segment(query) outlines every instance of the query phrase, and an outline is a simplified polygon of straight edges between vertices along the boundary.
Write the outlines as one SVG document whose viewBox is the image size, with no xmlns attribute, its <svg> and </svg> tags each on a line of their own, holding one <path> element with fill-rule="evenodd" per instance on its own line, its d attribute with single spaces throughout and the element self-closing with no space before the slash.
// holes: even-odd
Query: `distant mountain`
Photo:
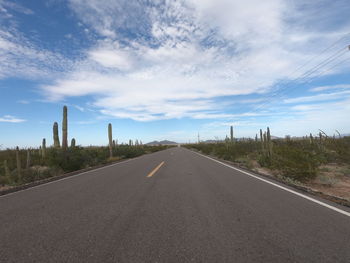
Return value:
<svg viewBox="0 0 350 263">
<path fill-rule="evenodd" d="M 283 138 L 279 137 L 271 135 L 271 139 L 281 139 Z"/>
<path fill-rule="evenodd" d="M 207 141 L 202 141 L 202 143 L 209 143 L 207 144 L 214 143 L 222 142 L 219 140 L 205 140 Z"/>
<path fill-rule="evenodd" d="M 167 140 L 162 140 L 164 141 L 153 141 L 146 144 L 147 145 L 176 145 L 179 143 Z"/>
</svg>

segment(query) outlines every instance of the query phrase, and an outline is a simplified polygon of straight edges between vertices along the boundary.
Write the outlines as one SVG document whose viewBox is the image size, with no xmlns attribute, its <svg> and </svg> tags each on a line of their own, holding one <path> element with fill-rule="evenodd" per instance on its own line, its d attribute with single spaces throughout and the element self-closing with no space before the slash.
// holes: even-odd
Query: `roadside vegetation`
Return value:
<svg viewBox="0 0 350 263">
<path fill-rule="evenodd" d="M 46 138 L 42 139 L 41 147 L 35 148 L 21 149 L 17 147 L 13 149 L 0 150 L 0 188 L 6 188 L 36 181 L 91 167 L 110 163 L 127 158 L 131 158 L 166 149 L 171 146 L 153 146 L 143 145 L 141 141 L 137 140 L 133 141 L 130 139 L 128 144 L 118 144 L 117 140 L 113 140 L 112 129 L 112 125 L 108 124 L 108 134 L 108 146 L 95 146 L 83 147 L 76 144 L 75 138 L 72 138 L 69 146 L 68 141 L 68 116 L 66 105 L 63 109 L 62 134 L 62 141 L 60 142 L 57 121 L 53 125 L 53 146 L 46 147 Z"/>
<path fill-rule="evenodd" d="M 256 135 L 255 139 L 240 139 L 238 140 L 233 137 L 233 129 L 231 126 L 231 137 L 226 137 L 226 141 L 219 141 L 215 143 L 202 143 L 182 145 L 185 147 L 199 151 L 205 154 L 214 156 L 229 161 L 233 162 L 245 168 L 271 176 L 278 178 L 293 184 L 306 185 L 325 189 L 330 188 L 325 192 L 330 192 L 331 188 L 337 185 L 341 186 L 345 189 L 344 193 L 336 193 L 340 196 L 350 199 L 350 137 L 330 136 L 321 131 L 317 136 L 310 135 L 302 138 L 292 138 L 288 137 L 279 139 L 271 139 L 269 127 L 266 132 L 260 131 L 260 136 Z"/>
</svg>

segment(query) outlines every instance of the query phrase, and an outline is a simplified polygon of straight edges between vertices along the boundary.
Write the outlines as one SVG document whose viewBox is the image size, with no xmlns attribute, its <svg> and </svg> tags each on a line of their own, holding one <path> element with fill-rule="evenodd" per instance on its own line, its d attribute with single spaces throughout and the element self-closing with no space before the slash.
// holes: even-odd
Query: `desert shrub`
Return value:
<svg viewBox="0 0 350 263">
<path fill-rule="evenodd" d="M 316 176 L 317 172 L 317 168 L 320 164 L 315 155 L 312 153 L 301 148 L 286 145 L 282 145 L 278 147 L 275 147 L 273 156 L 268 162 L 267 167 L 278 170 L 285 176 L 301 181 L 312 179 Z"/>
<path fill-rule="evenodd" d="M 244 165 L 250 169 L 252 166 L 252 160 L 257 160 L 260 165 L 271 169 L 277 170 L 284 176 L 292 178 L 295 180 L 303 181 L 311 179 L 315 177 L 317 172 L 317 167 L 322 163 L 326 162 L 330 158 L 325 151 L 319 148 L 318 145 L 313 145 L 307 140 L 301 140 L 297 141 L 289 140 L 273 140 L 273 154 L 271 157 L 261 150 L 260 142 L 256 142 L 252 140 L 247 140 L 243 141 L 236 141 L 235 143 L 225 142 L 210 144 L 203 144 L 205 143 L 185 145 L 186 148 L 195 149 L 204 153 L 213 155 L 223 159 L 233 161 Z"/>
<path fill-rule="evenodd" d="M 0 186 L 6 185 L 10 183 L 9 182 L 8 178 L 6 178 L 6 177 L 1 175 L 0 178 Z"/>
<path fill-rule="evenodd" d="M 110 159 L 109 156 L 109 151 L 108 147 L 97 147 L 93 146 L 89 147 L 83 147 L 77 146 L 64 151 L 60 148 L 47 147 L 46 151 L 46 155 L 44 159 L 41 155 L 39 149 L 30 149 L 31 155 L 31 167 L 26 170 L 26 165 L 27 149 L 23 149 L 18 152 L 21 160 L 21 181 L 18 177 L 15 151 L 12 149 L 7 149 L 0 152 L 0 185 L 17 185 L 47 178 L 65 173 L 79 170 L 85 168 L 103 164 L 125 158 L 131 158 L 139 156 L 146 153 L 167 149 L 170 146 L 149 146 L 143 145 L 137 146 L 119 145 L 113 149 L 114 158 Z M 8 169 L 11 174 L 7 177 L 5 174 L 4 160 L 6 160 Z"/>
</svg>

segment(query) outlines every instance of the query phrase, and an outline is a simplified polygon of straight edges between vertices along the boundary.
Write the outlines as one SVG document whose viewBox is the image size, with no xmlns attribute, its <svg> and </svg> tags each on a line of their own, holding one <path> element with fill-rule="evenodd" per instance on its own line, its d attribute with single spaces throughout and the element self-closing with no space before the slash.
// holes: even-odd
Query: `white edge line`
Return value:
<svg viewBox="0 0 350 263">
<path fill-rule="evenodd" d="M 330 205 L 310 197 L 288 188 L 272 182 L 268 180 L 264 179 L 245 171 L 232 166 L 212 158 L 202 154 L 192 151 L 195 153 L 201 156 L 209 159 L 225 166 L 238 171 L 259 180 L 274 186 L 301 197 L 318 204 L 325 207 L 347 216 L 350 217 L 350 213 Z"/>
<path fill-rule="evenodd" d="M 0 195 L 0 199 L 1 198 L 15 194 L 25 191 L 40 187 L 54 183 L 65 180 L 73 178 L 84 174 L 93 172 L 101 170 L 106 168 L 115 166 L 121 164 L 129 162 L 137 159 L 143 156 L 139 156 L 139 157 L 134 158 L 120 162 L 119 162 L 105 166 L 87 171 L 83 172 L 73 175 L 69 176 L 59 179 L 55 180 L 45 183 L 40 184 L 33 186 L 20 190 L 12 192 L 6 194 Z M 52 177 L 50 178 L 55 178 L 53 177 Z M 64 175 L 63 173 L 62 175 Z"/>
</svg>

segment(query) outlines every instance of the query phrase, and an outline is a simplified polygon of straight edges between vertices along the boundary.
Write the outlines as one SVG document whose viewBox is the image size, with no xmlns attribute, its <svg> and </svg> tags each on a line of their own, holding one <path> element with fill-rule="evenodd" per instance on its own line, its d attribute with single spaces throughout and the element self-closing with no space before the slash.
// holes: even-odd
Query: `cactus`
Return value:
<svg viewBox="0 0 350 263">
<path fill-rule="evenodd" d="M 129 146 L 132 146 L 132 141 L 133 140 L 129 139 Z"/>
<path fill-rule="evenodd" d="M 310 138 L 309 136 L 310 144 L 313 144 L 313 136 L 311 132 L 310 134 Z"/>
<path fill-rule="evenodd" d="M 75 148 L 76 146 L 76 142 L 75 138 L 72 138 L 71 141 L 71 148 Z"/>
<path fill-rule="evenodd" d="M 58 124 L 56 121 L 53 125 L 53 133 L 54 147 L 56 148 L 60 148 L 59 132 L 58 131 Z"/>
<path fill-rule="evenodd" d="M 269 127 L 267 127 L 267 144 L 268 154 L 271 158 L 273 152 L 271 151 L 273 151 L 272 146 L 273 148 L 273 145 L 271 141 L 271 136 Z"/>
<path fill-rule="evenodd" d="M 68 129 L 67 112 L 67 106 L 64 106 L 63 108 L 63 112 L 62 129 L 62 149 L 65 150 L 68 148 L 68 140 L 67 142 L 68 134 Z"/>
<path fill-rule="evenodd" d="M 263 134 L 264 148 L 264 153 L 265 155 L 268 149 L 267 146 L 267 137 L 266 130 Z"/>
<path fill-rule="evenodd" d="M 337 130 L 335 130 L 338 135 L 338 138 L 341 138 L 341 135 L 339 131 Z"/>
<path fill-rule="evenodd" d="M 44 159 L 46 156 L 46 140 L 44 137 L 42 141 L 41 153 L 41 157 Z"/>
<path fill-rule="evenodd" d="M 4 165 L 5 175 L 8 181 L 10 179 L 10 175 L 11 175 L 10 171 L 8 167 L 7 160 L 4 160 Z"/>
<path fill-rule="evenodd" d="M 29 169 L 31 165 L 31 158 L 30 151 L 31 150 L 27 149 L 27 154 L 26 165 L 26 169 Z"/>
<path fill-rule="evenodd" d="M 262 151 L 264 154 L 265 150 L 264 145 L 264 141 L 262 129 L 260 129 L 260 135 L 261 145 Z"/>
<path fill-rule="evenodd" d="M 108 133 L 109 143 L 109 147 L 110 157 L 113 157 L 113 149 L 112 134 L 112 125 L 110 122 L 108 125 Z"/>
<path fill-rule="evenodd" d="M 234 142 L 233 131 L 233 126 L 231 126 L 230 129 L 230 142 L 233 143 Z"/>
<path fill-rule="evenodd" d="M 18 181 L 21 181 L 22 180 L 21 171 L 21 162 L 19 154 L 19 148 L 17 145 L 16 150 L 16 159 L 17 171 Z"/>
<path fill-rule="evenodd" d="M 255 142 L 258 142 L 258 135 L 256 134 L 255 138 Z"/>
<path fill-rule="evenodd" d="M 116 142 L 117 141 L 113 140 L 113 147 L 115 150 L 116 146 Z"/>
</svg>

